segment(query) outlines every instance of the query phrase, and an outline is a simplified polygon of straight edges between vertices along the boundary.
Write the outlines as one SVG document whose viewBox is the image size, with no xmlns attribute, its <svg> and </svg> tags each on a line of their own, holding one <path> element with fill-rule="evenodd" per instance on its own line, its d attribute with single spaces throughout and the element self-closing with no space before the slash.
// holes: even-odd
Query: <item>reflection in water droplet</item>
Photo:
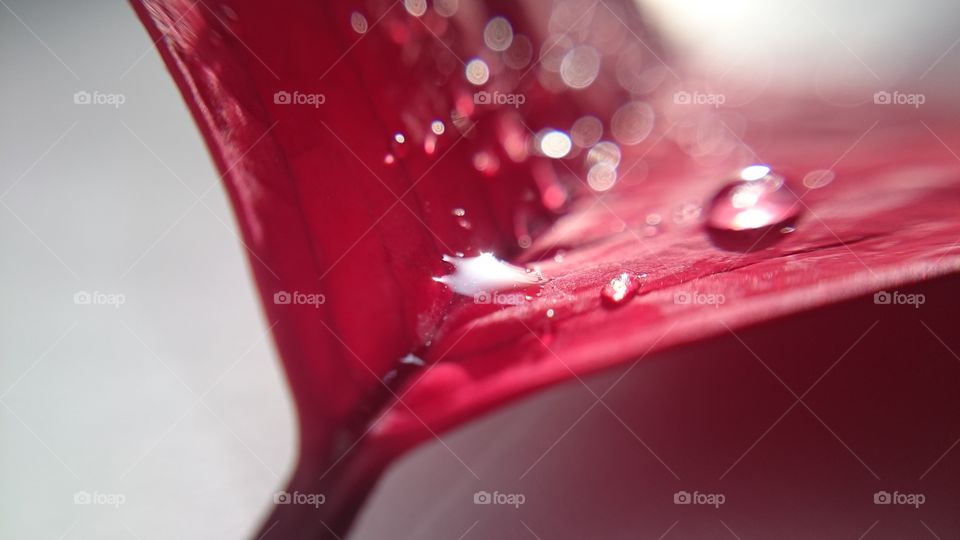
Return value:
<svg viewBox="0 0 960 540">
<path fill-rule="evenodd" d="M 632 298 L 638 291 L 642 284 L 639 277 L 630 273 L 622 273 L 609 281 L 601 290 L 601 299 L 604 304 L 609 307 L 615 307 L 623 304 Z"/>
<path fill-rule="evenodd" d="M 601 121 L 593 116 L 584 116 L 575 121 L 571 129 L 571 137 L 573 141 L 578 147 L 587 148 L 596 144 L 600 139 L 603 133 L 603 126 Z"/>
<path fill-rule="evenodd" d="M 450 17 L 455 14 L 459 6 L 458 0 L 434 0 L 433 5 L 435 11 L 440 15 L 444 17 Z"/>
<path fill-rule="evenodd" d="M 707 216 L 707 225 L 716 240 L 722 243 L 726 242 L 731 247 L 743 247 L 751 250 L 763 239 L 774 241 L 781 235 L 775 234 L 766 234 L 774 227 L 792 233 L 792 223 L 799 216 L 801 207 L 797 198 L 786 184 L 784 177 L 767 169 L 767 174 L 753 180 L 736 180 L 723 187 L 714 197 L 709 205 Z M 761 169 L 753 165 L 741 171 L 740 177 L 754 178 Z M 732 242 L 739 240 L 747 244 L 741 246 Z"/>
<path fill-rule="evenodd" d="M 431 123 L 431 130 L 434 134 L 439 135 L 443 134 L 445 131 L 445 126 L 443 122 L 439 120 L 436 120 Z"/>
<path fill-rule="evenodd" d="M 567 156 L 572 148 L 572 143 L 570 138 L 566 133 L 556 130 L 549 130 L 538 134 L 540 152 L 541 151 L 545 156 L 557 159 Z"/>
<path fill-rule="evenodd" d="M 551 308 L 546 311 L 546 317 L 549 318 L 553 318 L 555 315 L 555 310 L 552 308 Z"/>
<path fill-rule="evenodd" d="M 363 15 L 357 12 L 353 12 L 350 17 L 351 26 L 353 30 L 360 34 L 366 33 L 369 28 L 367 20 Z"/>
<path fill-rule="evenodd" d="M 404 5 L 407 12 L 416 17 L 419 17 L 425 14 L 427 8 L 427 4 L 426 0 L 404 0 Z"/>
<path fill-rule="evenodd" d="M 560 74 L 565 84 L 572 88 L 579 89 L 588 87 L 593 83 L 599 73 L 600 63 L 600 55 L 593 47 L 582 45 L 572 49 L 563 57 L 560 67 Z"/>
<path fill-rule="evenodd" d="M 529 38 L 523 35 L 515 35 L 509 48 L 504 52 L 503 57 L 504 63 L 510 68 L 518 70 L 522 69 L 528 65 L 532 59 L 533 55 L 533 45 Z"/>
<path fill-rule="evenodd" d="M 509 21 L 503 17 L 498 16 L 490 20 L 487 24 L 484 30 L 484 41 L 487 47 L 495 51 L 503 51 L 509 48 L 513 40 L 513 31 Z"/>
<path fill-rule="evenodd" d="M 466 212 L 463 208 L 456 208 L 452 210 L 452 214 L 457 217 L 461 217 L 465 216 Z"/>
<path fill-rule="evenodd" d="M 465 73 L 467 80 L 473 85 L 480 86 L 486 83 L 489 78 L 489 67 L 482 59 L 473 59 L 466 65 Z"/>
<path fill-rule="evenodd" d="M 499 260 L 491 253 L 483 253 L 475 257 L 453 257 L 444 255 L 442 260 L 454 266 L 454 273 L 439 277 L 434 277 L 433 280 L 444 284 L 456 293 L 469 296 L 484 292 L 488 293 L 542 284 L 548 281 L 539 271 L 533 271 Z"/>
<path fill-rule="evenodd" d="M 611 131 L 616 139 L 624 144 L 631 145 L 637 144 L 645 139 L 652 130 L 654 123 L 654 111 L 647 103 L 635 101 L 621 106 L 614 114 L 611 120 Z"/>
<path fill-rule="evenodd" d="M 804 186 L 812 190 L 824 187 L 830 183 L 835 179 L 835 173 L 830 170 L 813 170 L 803 177 L 803 182 Z"/>
<path fill-rule="evenodd" d="M 587 180 L 589 186 L 596 191 L 600 192 L 610 190 L 616 182 L 618 176 L 616 166 L 608 162 L 600 162 L 593 165 L 588 171 Z"/>
</svg>

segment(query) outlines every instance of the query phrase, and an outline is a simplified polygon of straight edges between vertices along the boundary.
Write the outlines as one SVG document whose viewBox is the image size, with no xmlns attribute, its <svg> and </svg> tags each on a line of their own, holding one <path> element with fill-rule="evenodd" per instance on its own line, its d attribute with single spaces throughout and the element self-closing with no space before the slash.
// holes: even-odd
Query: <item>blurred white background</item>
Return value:
<svg viewBox="0 0 960 540">
<path fill-rule="evenodd" d="M 227 201 L 201 138 L 145 30 L 125 2 L 2 0 L 0 11 L 0 223 L 0 292 L 3 302 L 0 343 L 0 538 L 58 539 L 105 538 L 244 538 L 259 524 L 291 465 L 295 443 L 292 409 Z M 74 92 L 122 93 L 127 100 L 120 106 L 74 104 Z M 74 295 L 81 291 L 123 295 L 123 305 L 74 304 Z M 75 493 L 123 494 L 121 506 L 73 504 Z"/>
</svg>

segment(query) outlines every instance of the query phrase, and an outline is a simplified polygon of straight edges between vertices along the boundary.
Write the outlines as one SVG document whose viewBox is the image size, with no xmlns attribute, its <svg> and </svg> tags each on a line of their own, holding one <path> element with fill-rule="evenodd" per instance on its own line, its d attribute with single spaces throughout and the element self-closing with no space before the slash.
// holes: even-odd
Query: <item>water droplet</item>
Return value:
<svg viewBox="0 0 960 540">
<path fill-rule="evenodd" d="M 603 141 L 598 143 L 589 150 L 587 157 L 587 164 L 591 166 L 600 163 L 606 163 L 616 167 L 620 164 L 621 158 L 621 150 L 616 144 L 608 141 Z"/>
<path fill-rule="evenodd" d="M 779 235 L 766 235 L 771 228 L 792 228 L 793 221 L 799 216 L 801 207 L 797 198 L 787 185 L 784 177 L 771 171 L 767 166 L 751 166 L 741 171 L 740 179 L 729 183 L 716 194 L 710 203 L 707 218 L 708 229 L 713 233 L 714 239 L 738 248 L 739 241 L 748 242 L 747 249 L 752 249 L 761 239 L 768 238 L 774 241 Z M 758 174 L 765 169 L 763 177 Z"/>
<path fill-rule="evenodd" d="M 518 70 L 522 69 L 528 65 L 532 59 L 533 55 L 533 46 L 531 40 L 523 35 L 515 35 L 510 47 L 503 53 L 503 61 L 510 68 Z"/>
<path fill-rule="evenodd" d="M 461 217 L 465 216 L 466 212 L 463 208 L 456 208 L 451 211 L 454 216 Z"/>
<path fill-rule="evenodd" d="M 608 162 L 600 162 L 593 165 L 589 170 L 587 176 L 588 185 L 594 190 L 600 192 L 606 191 L 612 188 L 616 182 L 618 175 L 616 167 Z"/>
<path fill-rule="evenodd" d="M 675 209 L 673 213 L 673 222 L 679 225 L 684 225 L 689 224 L 699 219 L 703 210 L 701 206 L 693 202 L 686 202 Z"/>
<path fill-rule="evenodd" d="M 443 122 L 439 120 L 436 120 L 431 123 L 431 130 L 434 134 L 438 135 L 442 135 L 445 131 L 445 126 Z"/>
<path fill-rule="evenodd" d="M 575 89 L 581 89 L 590 86 L 598 76 L 600 65 L 600 55 L 593 47 L 582 45 L 569 50 L 561 61 L 560 70 L 561 77 L 566 85 Z"/>
<path fill-rule="evenodd" d="M 362 34 L 366 33 L 369 27 L 367 19 L 361 14 L 357 12 L 353 12 L 350 17 L 351 26 L 356 33 Z"/>
<path fill-rule="evenodd" d="M 467 65 L 465 69 L 465 74 L 468 81 L 473 85 L 480 86 L 487 82 L 490 74 L 488 65 L 482 59 L 472 59 Z"/>
<path fill-rule="evenodd" d="M 419 17 L 425 14 L 427 8 L 427 4 L 426 0 L 404 0 L 404 5 L 407 12 L 416 17 Z"/>
<path fill-rule="evenodd" d="M 399 361 L 403 364 L 419 366 L 424 366 L 426 365 L 425 361 L 413 353 L 409 353 Z"/>
<path fill-rule="evenodd" d="M 399 133 L 394 134 L 393 139 L 399 144 L 403 144 L 405 141 L 405 137 L 402 133 L 398 132 Z"/>
<path fill-rule="evenodd" d="M 538 135 L 540 151 L 548 157 L 557 159 L 565 157 L 572 150 L 572 143 L 570 138 L 566 133 L 556 130 L 548 130 Z"/>
<path fill-rule="evenodd" d="M 555 315 L 555 310 L 552 308 L 551 308 L 546 311 L 546 317 L 549 318 L 553 318 Z"/>
<path fill-rule="evenodd" d="M 444 284 L 457 293 L 469 296 L 484 292 L 488 293 L 543 284 L 548 280 L 538 271 L 533 271 L 499 260 L 491 253 L 482 253 L 478 256 L 472 257 L 453 257 L 444 255 L 443 260 L 454 266 L 454 273 L 439 277 L 434 277 L 433 280 Z"/>
<path fill-rule="evenodd" d="M 835 179 L 835 173 L 830 170 L 814 170 L 804 176 L 803 181 L 804 186 L 812 190 L 824 187 L 830 183 Z"/>
<path fill-rule="evenodd" d="M 384 163 L 388 165 L 391 165 L 395 163 L 396 159 L 394 155 L 389 153 L 385 155 L 384 159 Z"/>
<path fill-rule="evenodd" d="M 623 304 L 632 298 L 639 290 L 642 284 L 641 279 L 636 275 L 629 273 L 622 273 L 612 279 L 601 289 L 601 299 L 606 306 L 611 307 L 615 307 Z"/>
<path fill-rule="evenodd" d="M 450 17 L 455 14 L 459 6 L 458 0 L 435 0 L 433 3 L 434 10 L 442 17 Z"/>
<path fill-rule="evenodd" d="M 616 139 L 624 144 L 631 145 L 637 144 L 645 139 L 653 129 L 655 113 L 648 103 L 634 101 L 621 106 L 614 114 L 611 120 L 611 131 Z"/>
<path fill-rule="evenodd" d="M 582 148 L 588 148 L 596 144 L 602 136 L 603 132 L 603 126 L 600 120 L 592 116 L 584 116 L 575 121 L 571 129 L 571 138 L 576 145 Z"/>
<path fill-rule="evenodd" d="M 503 17 L 498 16 L 490 20 L 487 24 L 484 31 L 484 41 L 488 48 L 495 51 L 504 51 L 509 48 L 513 40 L 513 31 L 509 21 Z"/>
</svg>

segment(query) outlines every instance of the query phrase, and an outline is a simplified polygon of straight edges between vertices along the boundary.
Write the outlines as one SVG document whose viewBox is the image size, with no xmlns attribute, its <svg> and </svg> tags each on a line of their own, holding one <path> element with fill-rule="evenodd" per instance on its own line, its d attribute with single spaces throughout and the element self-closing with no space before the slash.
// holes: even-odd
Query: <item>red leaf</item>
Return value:
<svg viewBox="0 0 960 540">
<path fill-rule="evenodd" d="M 525 97 L 523 107 L 477 105 L 461 64 L 483 50 L 482 27 L 492 14 L 503 14 L 535 44 L 534 62 L 548 34 L 548 7 L 507 2 L 464 3 L 455 17 L 408 15 L 401 3 L 292 0 L 283 4 L 235 0 L 214 5 L 186 0 L 141 0 L 133 2 L 191 108 L 229 191 L 300 414 L 301 462 L 289 489 L 327 494 L 324 507 L 277 506 L 279 538 L 343 532 L 377 476 L 392 459 L 422 440 L 542 387 L 633 360 L 650 352 L 695 342 L 724 331 L 955 271 L 958 265 L 956 205 L 960 196 L 960 168 L 949 146 L 960 148 L 954 127 L 932 115 L 923 122 L 889 110 L 875 125 L 876 111 L 824 112 L 800 102 L 791 112 L 781 112 L 780 103 L 755 103 L 748 112 L 748 140 L 791 179 L 803 208 L 794 233 L 775 231 L 737 247 L 713 239 L 701 226 L 703 208 L 745 157 L 736 151 L 708 166 L 691 158 L 671 132 L 679 121 L 663 89 L 644 98 L 657 112 L 652 133 L 637 146 L 624 146 L 619 185 L 609 194 L 597 195 L 582 181 L 582 156 L 570 161 L 510 154 L 543 128 L 567 129 L 586 112 L 607 120 L 631 97 L 617 84 L 611 61 L 588 91 L 553 94 L 532 70 L 504 70 Z M 517 263 L 536 261 L 551 280 L 531 302 L 491 309 L 454 293 L 432 279 L 449 271 L 441 255 L 490 251 Z M 623 272 L 647 274 L 639 297 L 614 310 L 600 303 L 601 286 Z M 631 1 L 601 5 L 648 40 Z M 830 168 L 837 178 L 825 187 L 810 190 L 799 181 L 807 171 Z M 681 295 L 707 294 L 725 300 L 718 305 L 677 302 Z M 427 361 L 423 369 L 400 362 L 411 352 Z M 442 135 L 430 131 L 432 120 L 444 122 Z M 483 53 L 496 70 L 497 56 Z"/>
</svg>

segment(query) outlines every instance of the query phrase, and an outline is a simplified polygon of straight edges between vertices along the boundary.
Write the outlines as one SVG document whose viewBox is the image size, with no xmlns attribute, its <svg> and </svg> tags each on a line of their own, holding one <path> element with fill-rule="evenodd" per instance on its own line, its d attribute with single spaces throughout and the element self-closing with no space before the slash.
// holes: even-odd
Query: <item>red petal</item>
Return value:
<svg viewBox="0 0 960 540">
<path fill-rule="evenodd" d="M 585 110 L 607 118 L 626 95 L 603 80 L 576 99 L 553 97 L 532 83 L 524 116 L 473 111 L 472 125 L 456 130 L 449 111 L 458 106 L 469 114 L 473 89 L 458 77 L 438 77 L 436 63 L 466 58 L 482 48 L 482 12 L 465 12 L 448 21 L 431 13 L 419 19 L 406 15 L 400 3 L 382 2 L 363 14 L 371 27 L 363 38 L 350 29 L 351 3 L 295 0 L 280 7 L 252 0 L 224 2 L 216 9 L 186 0 L 142 0 L 134 3 L 198 121 L 231 197 L 301 416 L 301 463 L 290 489 L 325 492 L 328 503 L 316 514 L 298 505 L 278 507 L 279 538 L 327 532 L 316 524 L 316 515 L 341 532 L 385 464 L 416 443 L 539 388 L 629 361 L 649 352 L 692 342 L 731 329 L 957 270 L 958 264 L 956 207 L 960 194 L 960 168 L 947 146 L 960 147 L 960 141 L 948 123 L 889 115 L 873 128 L 874 115 L 858 111 L 828 121 L 846 129 L 829 131 L 824 115 L 769 116 L 778 107 L 759 104 L 751 127 L 767 161 L 801 172 L 828 167 L 841 156 L 834 183 L 803 195 L 806 211 L 794 233 L 763 249 L 744 253 L 718 247 L 697 223 L 695 211 L 723 186 L 732 163 L 697 167 L 675 144 L 657 139 L 671 128 L 662 109 L 651 139 L 625 153 L 624 164 L 647 163 L 624 177 L 615 197 L 597 198 L 581 187 L 569 212 L 547 228 L 563 198 L 558 177 L 573 175 L 539 157 L 515 164 L 498 143 L 549 126 L 568 126 Z M 464 301 L 430 278 L 447 272 L 441 254 L 488 249 L 517 260 L 561 247 L 568 251 L 563 262 L 541 261 L 542 269 L 552 279 L 535 301 L 494 311 Z M 598 291 L 613 277 L 624 272 L 648 274 L 640 296 L 615 311 L 603 308 Z M 503 3 L 502 10 L 538 44 L 548 32 L 542 9 Z M 433 364 L 389 389 L 382 383 L 411 351 Z M 276 103 L 276 92 L 323 94 L 325 102 L 317 108 Z M 433 117 L 447 123 L 432 155 L 420 151 Z M 277 293 L 323 294 L 323 305 L 275 303 Z M 676 303 L 676 294 L 722 294 L 720 306 Z M 474 167 L 477 153 L 500 164 L 492 178 Z M 537 239 L 524 254 L 517 248 L 518 215 L 520 233 Z M 450 210 L 464 207 L 471 226 L 465 229 Z M 655 232 L 647 224 L 650 213 L 664 218 Z M 445 45 L 435 36 L 447 30 L 458 38 Z M 685 204 L 692 220 L 671 218 Z M 391 392 L 406 393 L 398 404 Z M 393 134 L 405 134 L 399 148 Z"/>
</svg>

